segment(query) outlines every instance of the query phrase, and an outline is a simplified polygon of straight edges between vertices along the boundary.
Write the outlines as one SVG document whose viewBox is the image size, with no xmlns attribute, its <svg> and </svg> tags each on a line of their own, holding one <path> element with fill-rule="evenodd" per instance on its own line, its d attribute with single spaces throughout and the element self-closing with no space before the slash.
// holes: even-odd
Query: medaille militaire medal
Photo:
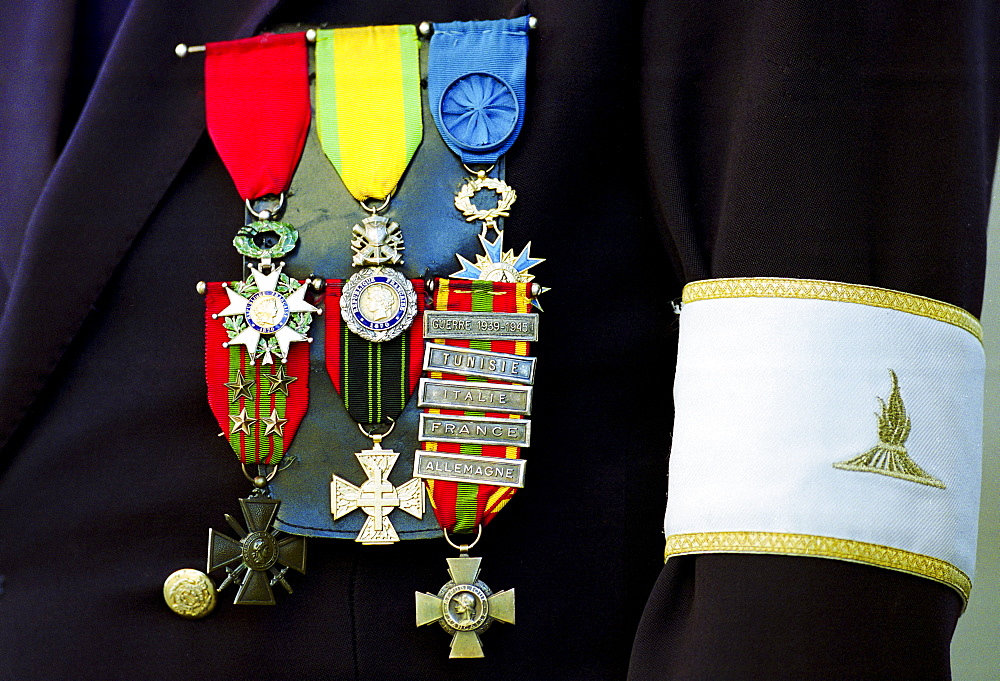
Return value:
<svg viewBox="0 0 1000 681">
<path fill-rule="evenodd" d="M 454 205 L 469 222 L 481 221 L 479 240 L 485 252 L 474 263 L 459 255 L 461 271 L 435 282 L 433 308 L 424 314 L 424 336 L 428 338 L 423 365 L 426 374 L 418 387 L 418 406 L 422 407 L 419 437 L 423 445 L 414 458 L 414 475 L 424 479 L 433 508 L 446 540 L 461 553 L 448 561 L 450 580 L 436 594 L 416 592 L 416 626 L 438 622 L 452 637 L 450 658 L 484 657 L 480 636 L 494 621 L 515 623 L 514 589 L 494 594 L 479 578 L 481 559 L 467 555 L 489 523 L 524 483 L 524 461 L 519 457 L 520 448 L 530 445 L 530 421 L 536 360 L 528 356 L 529 344 L 538 338 L 538 315 L 530 311 L 540 290 L 527 270 L 543 260 L 530 257 L 530 243 L 519 255 L 503 250 L 502 218 L 506 218 L 517 194 L 503 180 L 486 176 L 516 139 L 524 119 L 528 20 L 527 16 L 512 20 L 434 24 L 429 55 L 428 90 L 433 118 L 444 141 L 475 177 L 469 178 L 455 196 Z M 481 209 L 474 201 L 484 189 L 496 193 L 496 206 Z M 477 533 L 472 543 L 455 544 L 449 534 L 464 535 Z"/>
<path fill-rule="evenodd" d="M 423 349 L 421 322 L 424 303 L 424 281 L 408 279 L 394 267 L 403 263 L 403 236 L 398 224 L 382 214 L 422 139 L 418 41 L 414 25 L 320 30 L 316 51 L 316 97 L 318 137 L 323 150 L 350 193 L 370 215 L 352 228 L 353 265 L 362 268 L 346 280 L 328 280 L 326 297 L 331 308 L 339 302 L 340 315 L 329 314 L 326 327 L 326 363 L 328 372 L 350 415 L 374 445 L 354 455 L 366 478 L 357 485 L 334 473 L 330 485 L 330 509 L 334 522 L 359 510 L 367 516 L 355 540 L 364 544 L 390 544 L 400 540 L 390 516 L 396 509 L 420 519 L 425 511 L 424 491 L 420 480 L 413 478 L 397 487 L 387 480 L 400 454 L 381 446 L 416 386 Z"/>
<path fill-rule="evenodd" d="M 370 215 L 353 227 L 353 265 L 361 268 L 346 281 L 341 299 L 341 314 L 349 329 L 363 338 L 376 343 L 392 340 L 411 326 L 416 313 L 416 295 L 410 281 L 390 266 L 403 264 L 404 239 L 398 224 L 380 213 L 388 207 L 391 196 L 420 143 L 422 135 L 418 42 L 414 25 L 402 25 L 323 30 L 318 32 L 316 55 L 316 90 L 317 132 L 323 150 L 351 194 Z"/>
<path fill-rule="evenodd" d="M 294 33 L 207 44 L 205 71 L 206 120 L 209 133 L 246 206 L 247 221 L 232 240 L 250 272 L 243 281 L 199 283 L 206 305 L 206 375 L 209 403 L 226 439 L 239 458 L 245 475 L 255 486 L 249 498 L 239 499 L 245 527 L 227 513 L 226 519 L 237 538 L 209 529 L 208 571 L 225 570 L 226 576 L 218 589 L 237 584 L 236 604 L 274 604 L 273 586 L 279 583 L 291 592 L 286 576 L 289 569 L 305 572 L 305 538 L 285 535 L 272 526 L 281 501 L 269 497 L 268 486 L 306 411 L 308 396 L 308 331 L 313 315 L 322 312 L 305 299 L 309 284 L 285 276 L 280 259 L 294 249 L 299 235 L 293 226 L 274 220 L 284 207 L 285 195 L 303 148 L 310 121 L 306 43 L 305 33 Z M 180 585 L 164 596 L 175 612 L 190 617 L 204 615 L 192 603 L 196 596 L 204 596 L 212 582 L 184 574 L 167 579 Z M 255 465 L 259 468 L 252 475 L 246 467 Z"/>
</svg>

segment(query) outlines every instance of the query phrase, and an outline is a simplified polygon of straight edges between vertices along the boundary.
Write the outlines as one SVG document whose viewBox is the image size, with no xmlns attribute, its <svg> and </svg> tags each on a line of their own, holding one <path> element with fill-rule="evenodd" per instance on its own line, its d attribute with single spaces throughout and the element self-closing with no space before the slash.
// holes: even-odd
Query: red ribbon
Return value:
<svg viewBox="0 0 1000 681">
<path fill-rule="evenodd" d="M 442 529 L 457 532 L 475 532 L 477 527 L 487 525 L 516 493 L 518 488 L 474 483 L 460 483 L 443 480 L 425 481 L 436 517 Z M 471 311 L 478 309 L 473 296 L 477 294 L 486 296 L 488 309 L 494 312 L 524 312 L 531 308 L 518 309 L 518 298 L 525 301 L 529 300 L 528 292 L 530 284 L 471 280 L 439 280 L 434 295 L 434 310 Z M 463 348 L 475 347 L 493 352 L 517 354 L 518 342 L 501 340 L 493 341 L 446 340 L 429 338 L 428 341 Z M 461 488 L 475 488 L 475 509 L 473 513 L 462 513 L 458 507 Z M 498 445 L 472 445 L 481 456 L 504 458 L 509 447 Z M 470 446 L 452 442 L 440 442 L 435 444 L 438 452 L 459 454 L 468 452 Z M 441 379 L 457 381 L 469 381 L 467 376 L 441 372 Z M 434 409 L 441 414 L 448 416 L 467 415 L 468 410 Z M 484 416 L 499 418 L 509 417 L 509 414 L 484 412 Z M 524 354 L 530 351 L 530 344 L 524 343 Z M 506 383 L 492 379 L 489 383 Z M 515 448 L 519 458 L 520 448 Z"/>
<path fill-rule="evenodd" d="M 310 122 L 308 63 L 305 33 L 269 34 L 233 41 L 206 44 L 205 79 L 206 121 L 209 133 L 242 198 L 251 199 L 286 191 L 303 149 Z"/>
</svg>

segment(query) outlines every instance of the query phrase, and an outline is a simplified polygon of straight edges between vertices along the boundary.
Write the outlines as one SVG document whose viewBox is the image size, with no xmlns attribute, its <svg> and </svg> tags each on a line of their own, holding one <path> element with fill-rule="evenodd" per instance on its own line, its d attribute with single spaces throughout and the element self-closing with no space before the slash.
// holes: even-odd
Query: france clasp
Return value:
<svg viewBox="0 0 1000 681">
<path fill-rule="evenodd" d="M 443 586 L 436 595 L 424 592 L 415 592 L 416 604 L 416 627 L 438 622 L 445 631 L 452 635 L 450 658 L 484 658 L 480 636 L 495 621 L 515 624 L 515 591 L 511 589 L 494 594 L 486 584 L 478 579 L 482 558 L 468 556 L 468 546 L 460 546 L 460 557 L 447 559 L 450 581 Z"/>
</svg>

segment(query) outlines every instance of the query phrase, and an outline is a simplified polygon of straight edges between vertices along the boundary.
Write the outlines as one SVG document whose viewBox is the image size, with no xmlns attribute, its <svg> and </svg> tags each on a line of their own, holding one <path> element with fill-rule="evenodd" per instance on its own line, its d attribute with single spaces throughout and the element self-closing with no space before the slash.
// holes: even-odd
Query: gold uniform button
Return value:
<svg viewBox="0 0 1000 681">
<path fill-rule="evenodd" d="M 185 568 L 175 571 L 165 580 L 163 589 L 164 599 L 172 611 L 183 617 L 191 619 L 199 619 L 211 613 L 216 604 L 216 589 L 212 580 L 205 574 L 199 570 Z"/>
</svg>

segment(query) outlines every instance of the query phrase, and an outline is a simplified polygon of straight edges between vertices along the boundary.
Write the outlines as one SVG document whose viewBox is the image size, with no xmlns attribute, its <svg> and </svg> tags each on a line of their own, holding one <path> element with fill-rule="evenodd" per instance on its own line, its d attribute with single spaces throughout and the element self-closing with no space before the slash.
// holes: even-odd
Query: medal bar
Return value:
<svg viewBox="0 0 1000 681">
<path fill-rule="evenodd" d="M 174 51 L 177 57 L 182 58 L 189 54 L 206 52 L 207 46 L 203 44 L 201 45 L 188 45 L 184 43 L 178 43 L 175 48 Z M 308 43 L 315 43 L 317 34 L 315 29 L 309 29 L 305 31 L 305 38 Z"/>
<path fill-rule="evenodd" d="M 422 378 L 418 388 L 418 406 L 469 411 L 494 412 L 530 415 L 532 400 L 532 386 L 507 385 Z"/>
<path fill-rule="evenodd" d="M 420 417 L 418 439 L 422 441 L 442 441 L 471 444 L 525 447 L 530 446 L 530 420 L 526 419 L 479 417 L 471 416 L 453 416 L 423 413 Z"/>
<path fill-rule="evenodd" d="M 190 54 L 206 52 L 206 45 L 188 45 L 184 43 L 179 43 L 174 50 L 177 57 L 182 58 Z M 433 23 L 425 21 L 417 25 L 418 30 L 421 35 L 427 37 L 433 34 Z M 306 33 L 307 42 L 314 43 L 316 39 L 316 29 L 308 29 Z M 537 17 L 530 17 L 528 27 L 533 30 L 537 28 Z"/>
<path fill-rule="evenodd" d="M 425 371 L 439 372 L 518 383 L 532 384 L 534 379 L 536 359 L 532 357 L 470 349 L 434 343 L 428 343 L 425 348 L 424 363 L 423 367 Z"/>
<path fill-rule="evenodd" d="M 420 478 L 428 479 L 522 488 L 524 483 L 525 460 L 471 455 L 460 455 L 418 450 L 415 457 L 413 475 Z"/>
<path fill-rule="evenodd" d="M 538 341 L 538 313 L 488 312 L 475 312 L 427 311 L 424 317 L 424 334 L 426 338 L 446 339 L 501 341 Z"/>
<path fill-rule="evenodd" d="M 330 477 L 330 511 L 335 520 L 359 510 L 368 516 L 356 541 L 369 545 L 399 541 L 389 516 L 395 509 L 419 518 L 425 511 L 425 482 L 446 539 L 461 555 L 447 560 L 450 580 L 436 593 L 416 593 L 417 626 L 438 623 L 452 636 L 451 657 L 483 657 L 480 635 L 495 621 L 514 623 L 514 589 L 495 593 L 479 579 L 480 559 L 467 555 L 484 528 L 523 484 L 525 464 L 518 450 L 530 444 L 530 415 L 536 359 L 528 356 L 529 344 L 538 339 L 537 295 L 545 289 L 533 284 L 530 269 L 544 260 L 530 256 L 530 242 L 520 251 L 504 249 L 503 222 L 517 198 L 497 162 L 516 140 L 524 119 L 527 31 L 538 23 L 532 17 L 509 20 L 420 25 L 420 34 L 431 35 L 429 84 L 431 113 L 443 139 L 471 175 L 453 198 L 454 206 L 477 232 L 484 254 L 472 261 L 458 255 L 460 270 L 441 283 L 454 297 L 435 296 L 437 308 L 422 321 L 421 281 L 403 276 L 403 233 L 387 209 L 395 187 L 420 141 L 419 114 L 398 127 L 406 142 L 388 168 L 369 168 L 372 127 L 329 118 L 352 108 L 351 97 L 363 108 L 372 106 L 373 96 L 331 81 L 329 69 L 316 77 L 317 126 L 322 148 L 368 216 L 353 227 L 351 244 L 356 272 L 348 281 L 330 280 L 337 292 L 329 301 L 341 315 L 328 315 L 327 342 L 337 347 L 339 360 L 326 364 L 348 410 L 374 445 L 355 454 L 366 479 L 349 481 L 335 474 Z M 227 375 L 213 381 L 225 391 L 218 417 L 245 463 L 274 465 L 268 477 L 254 476 L 255 495 L 241 501 L 245 523 L 226 517 L 236 539 L 211 531 L 208 570 L 227 570 L 222 586 L 239 585 L 238 604 L 274 603 L 272 588 L 277 583 L 292 591 L 284 576 L 290 570 L 305 572 L 305 540 L 284 536 L 271 527 L 280 502 L 267 496 L 267 484 L 294 433 L 293 415 L 282 412 L 286 403 L 304 411 L 308 369 L 300 366 L 309 339 L 306 316 L 321 312 L 303 299 L 307 288 L 281 273 L 280 251 L 293 249 L 298 233 L 271 218 L 280 211 L 285 192 L 250 191 L 245 197 L 254 218 L 240 234 L 243 256 L 258 261 L 245 281 L 207 288 L 209 296 L 223 296 L 228 306 L 211 302 L 208 340 L 242 363 L 227 363 Z M 381 446 L 417 381 L 421 355 L 428 377 L 418 382 L 418 406 L 468 413 L 423 413 L 417 437 L 427 444 L 415 452 L 413 479 L 396 487 L 388 477 L 400 455 Z M 305 41 L 316 44 L 318 72 L 331 62 L 333 41 L 354 55 L 372 34 L 397 32 L 408 56 L 413 26 L 306 32 Z M 205 46 L 179 44 L 174 51 L 179 57 L 206 50 Z M 279 196 L 278 207 L 248 203 L 270 193 Z M 407 55 L 400 63 L 405 79 L 419 72 Z M 364 375 L 378 377 L 367 391 L 354 389 Z M 400 111 L 420 111 L 419 97 L 410 97 Z M 454 545 L 448 534 L 479 535 Z M 187 591 L 197 592 L 198 583 L 177 578 Z M 379 108 L 397 104 L 384 97 L 375 97 Z M 338 73 L 358 62 L 353 57 L 333 71 Z M 495 206 L 476 205 L 493 193 Z M 276 234 L 277 249 L 261 238 Z M 479 112 L 474 125 L 467 124 L 472 110 Z M 423 349 L 423 337 L 440 341 Z M 379 130 L 376 141 L 381 150 L 385 131 Z M 388 80 L 368 75 L 368 83 Z"/>
</svg>

